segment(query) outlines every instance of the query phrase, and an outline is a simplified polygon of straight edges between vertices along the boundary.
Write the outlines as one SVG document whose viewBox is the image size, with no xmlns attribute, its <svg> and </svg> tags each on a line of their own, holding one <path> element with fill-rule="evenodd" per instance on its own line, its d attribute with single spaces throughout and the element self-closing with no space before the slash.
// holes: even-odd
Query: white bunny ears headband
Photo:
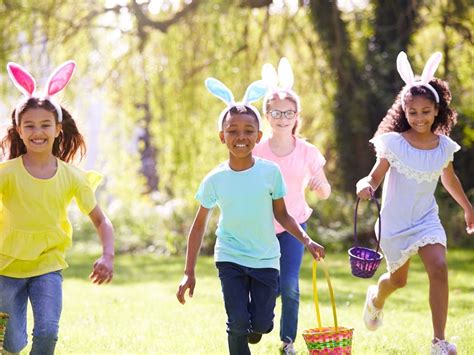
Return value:
<svg viewBox="0 0 474 355">
<path fill-rule="evenodd" d="M 420 79 L 416 80 L 414 74 L 407 57 L 406 53 L 402 51 L 398 54 L 397 59 L 397 69 L 401 77 L 406 84 L 402 92 L 401 98 L 401 102 L 403 110 L 405 110 L 404 98 L 407 93 L 412 87 L 417 86 L 422 86 L 426 88 L 432 92 L 434 96 L 437 104 L 440 100 L 439 95 L 435 89 L 428 83 L 432 80 L 442 58 L 442 54 L 440 52 L 436 52 L 432 54 L 425 65 Z"/>
<path fill-rule="evenodd" d="M 257 116 L 260 132 L 262 129 L 262 120 L 259 111 L 253 106 L 249 104 L 258 100 L 264 96 L 267 91 L 267 85 L 261 80 L 255 81 L 249 85 L 241 102 L 235 102 L 234 97 L 230 89 L 217 79 L 211 77 L 205 80 L 205 85 L 209 92 L 226 103 L 227 107 L 220 113 L 218 121 L 218 127 L 219 131 L 223 131 L 223 121 L 228 111 L 234 107 L 240 106 L 244 106 L 252 110 L 252 112 Z"/>
<path fill-rule="evenodd" d="M 39 98 L 43 100 L 47 100 L 56 108 L 58 122 L 62 122 L 62 113 L 61 106 L 52 97 L 65 88 L 74 73 L 77 64 L 71 60 L 64 63 L 54 70 L 47 80 L 46 89 L 40 96 L 35 95 L 36 83 L 34 77 L 24 68 L 20 65 L 12 62 L 7 63 L 7 70 L 11 79 L 17 88 L 23 93 L 24 97 L 17 105 L 15 111 L 15 119 L 17 126 L 19 123 L 19 110 L 24 103 L 32 98 Z"/>
<path fill-rule="evenodd" d="M 300 109 L 300 101 L 299 97 L 292 89 L 294 82 L 294 77 L 292 69 L 290 64 L 287 58 L 282 57 L 279 62 L 278 69 L 278 73 L 272 64 L 268 63 L 264 64 L 262 68 L 262 79 L 267 85 L 269 89 L 268 93 L 265 97 L 263 101 L 263 110 L 266 114 L 266 108 L 268 100 L 275 94 L 281 92 L 290 94 L 296 101 L 296 108 L 299 113 Z"/>
</svg>

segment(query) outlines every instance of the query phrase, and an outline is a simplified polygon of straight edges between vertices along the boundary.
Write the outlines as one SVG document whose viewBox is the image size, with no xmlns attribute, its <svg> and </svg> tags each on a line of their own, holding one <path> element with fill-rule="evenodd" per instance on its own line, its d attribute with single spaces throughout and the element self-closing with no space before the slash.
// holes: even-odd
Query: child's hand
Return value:
<svg viewBox="0 0 474 355">
<path fill-rule="evenodd" d="M 356 188 L 356 192 L 358 197 L 362 199 L 370 199 L 374 196 L 374 191 L 372 187 L 368 182 L 363 179 L 357 183 Z"/>
<path fill-rule="evenodd" d="M 113 277 L 113 261 L 114 257 L 111 255 L 102 255 L 99 259 L 95 261 L 92 272 L 89 276 L 93 283 L 98 284 L 107 283 L 111 281 Z"/>
<path fill-rule="evenodd" d="M 188 288 L 189 290 L 189 297 L 193 297 L 194 290 L 196 282 L 195 276 L 193 275 L 187 275 L 185 274 L 179 285 L 176 295 L 179 302 L 184 305 L 186 301 L 185 298 L 185 293 Z"/>
<path fill-rule="evenodd" d="M 308 184 L 308 188 L 312 191 L 314 191 L 321 187 L 323 181 L 316 176 L 312 176 L 309 181 Z"/>
<path fill-rule="evenodd" d="M 319 198 L 326 199 L 330 196 L 331 192 L 331 187 L 329 183 L 327 181 L 323 180 L 318 176 L 312 176 L 309 181 L 308 183 L 308 187 L 311 191 L 315 191 L 317 194 Z"/>
<path fill-rule="evenodd" d="M 472 208 L 471 209 L 470 211 L 465 212 L 466 230 L 468 234 L 474 234 L 474 212 Z"/>
<path fill-rule="evenodd" d="M 308 250 L 312 255 L 314 259 L 319 260 L 325 257 L 325 251 L 324 247 L 317 243 L 311 240 L 307 246 L 306 247 Z"/>
</svg>

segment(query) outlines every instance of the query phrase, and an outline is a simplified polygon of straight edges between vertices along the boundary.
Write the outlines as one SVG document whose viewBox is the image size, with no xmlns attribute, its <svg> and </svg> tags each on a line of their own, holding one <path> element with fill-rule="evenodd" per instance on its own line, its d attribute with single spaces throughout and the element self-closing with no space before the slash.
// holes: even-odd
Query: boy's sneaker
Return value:
<svg viewBox="0 0 474 355">
<path fill-rule="evenodd" d="M 457 353 L 457 349 L 455 344 L 451 344 L 445 340 L 441 340 L 435 337 L 434 342 L 431 346 L 431 355 L 456 355 Z"/>
<path fill-rule="evenodd" d="M 368 287 L 365 304 L 364 306 L 363 317 L 366 328 L 371 331 L 375 331 L 377 329 L 382 325 L 383 321 L 383 313 L 382 309 L 376 308 L 373 303 L 373 299 L 377 292 L 377 285 L 373 285 Z"/>
<path fill-rule="evenodd" d="M 250 332 L 248 336 L 248 343 L 251 344 L 256 344 L 261 341 L 262 335 L 263 334 L 253 332 Z"/>
<path fill-rule="evenodd" d="M 289 337 L 286 338 L 288 338 L 290 342 L 289 343 L 283 342 L 282 346 L 280 349 L 281 354 L 288 355 L 292 355 L 297 354 L 296 350 L 294 349 L 293 342 Z"/>
</svg>

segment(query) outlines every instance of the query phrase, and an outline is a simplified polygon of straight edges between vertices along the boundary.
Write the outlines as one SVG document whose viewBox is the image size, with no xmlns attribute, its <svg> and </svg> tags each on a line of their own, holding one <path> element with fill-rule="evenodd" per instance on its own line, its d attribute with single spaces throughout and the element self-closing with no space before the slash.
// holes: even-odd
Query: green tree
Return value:
<svg viewBox="0 0 474 355">
<path fill-rule="evenodd" d="M 401 49 L 405 51 L 414 30 L 419 1 L 414 0 L 394 1 L 373 1 L 372 26 L 364 44 L 357 46 L 352 43 L 354 40 L 349 33 L 348 23 L 343 19 L 342 12 L 335 2 L 314 0 L 309 2 L 313 22 L 331 66 L 337 86 L 333 109 L 337 148 L 339 155 L 339 165 L 343 174 L 342 187 L 349 192 L 353 192 L 356 181 L 367 174 L 373 162 L 373 157 L 369 152 L 367 143 L 400 87 L 398 75 L 394 65 L 396 56 Z"/>
</svg>

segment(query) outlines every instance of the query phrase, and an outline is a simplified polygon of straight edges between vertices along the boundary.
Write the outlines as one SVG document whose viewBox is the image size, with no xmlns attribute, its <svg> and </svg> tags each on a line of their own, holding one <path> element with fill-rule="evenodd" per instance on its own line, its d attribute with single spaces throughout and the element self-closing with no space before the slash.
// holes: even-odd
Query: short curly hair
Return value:
<svg viewBox="0 0 474 355">
<path fill-rule="evenodd" d="M 260 129 L 259 124 L 260 122 L 254 111 L 252 109 L 245 105 L 238 105 L 231 107 L 226 113 L 222 121 L 222 127 L 224 127 L 224 124 L 227 118 L 228 118 L 232 115 L 245 114 L 250 116 L 254 118 L 258 128 Z"/>
</svg>

